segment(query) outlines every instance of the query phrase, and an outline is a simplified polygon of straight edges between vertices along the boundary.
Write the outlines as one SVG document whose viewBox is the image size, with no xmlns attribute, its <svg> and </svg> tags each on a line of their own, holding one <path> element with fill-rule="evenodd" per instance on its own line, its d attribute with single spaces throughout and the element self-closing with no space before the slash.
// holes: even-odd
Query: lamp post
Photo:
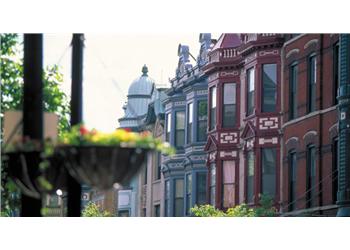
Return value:
<svg viewBox="0 0 350 250">
<path fill-rule="evenodd" d="M 83 58 L 84 36 L 83 34 L 73 34 L 72 45 L 72 74 L 71 97 L 71 118 L 70 122 L 72 126 L 76 125 L 82 122 L 83 112 L 82 113 L 83 99 Z M 68 217 L 79 217 L 81 210 L 81 186 L 74 178 L 69 175 L 68 178 Z"/>
<path fill-rule="evenodd" d="M 340 206 L 337 213 L 338 217 L 350 216 L 350 34 L 340 34 L 340 41 L 340 83 L 339 94 L 338 98 L 339 102 L 338 108 L 339 128 L 339 149 L 338 160 L 339 164 L 338 177 L 338 183 L 337 204 Z"/>
<path fill-rule="evenodd" d="M 24 76 L 23 99 L 23 135 L 35 140 L 43 142 L 43 84 L 42 77 L 43 55 L 43 34 L 24 34 Z M 21 216 L 34 216 L 36 217 L 41 216 L 41 211 L 42 203 L 41 199 L 32 198 L 22 194 L 21 201 Z M 34 168 L 37 166 L 28 166 L 28 168 Z"/>
</svg>

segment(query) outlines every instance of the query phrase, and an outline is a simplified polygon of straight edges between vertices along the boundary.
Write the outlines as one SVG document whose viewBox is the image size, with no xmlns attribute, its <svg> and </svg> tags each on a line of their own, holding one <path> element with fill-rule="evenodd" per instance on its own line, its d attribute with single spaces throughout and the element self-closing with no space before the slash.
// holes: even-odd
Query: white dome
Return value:
<svg viewBox="0 0 350 250">
<path fill-rule="evenodd" d="M 148 76 L 148 69 L 146 65 L 144 65 L 142 69 L 142 76 L 134 80 L 130 86 L 128 92 L 128 96 L 139 95 L 147 95 L 151 96 L 153 88 L 154 88 L 154 80 L 149 77 Z"/>
</svg>

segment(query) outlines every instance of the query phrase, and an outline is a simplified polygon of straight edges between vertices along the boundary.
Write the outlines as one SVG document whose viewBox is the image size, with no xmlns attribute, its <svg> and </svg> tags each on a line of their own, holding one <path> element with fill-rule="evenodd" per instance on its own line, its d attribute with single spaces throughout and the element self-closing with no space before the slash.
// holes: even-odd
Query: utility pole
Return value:
<svg viewBox="0 0 350 250">
<path fill-rule="evenodd" d="M 339 126 L 339 148 L 338 161 L 339 165 L 338 174 L 338 185 L 337 204 L 340 206 L 337 213 L 338 217 L 350 216 L 350 34 L 340 34 L 340 54 L 339 58 L 340 64 L 340 84 L 338 100 L 339 100 L 338 110 Z"/>
<path fill-rule="evenodd" d="M 83 58 L 84 36 L 83 34 L 73 34 L 72 45 L 72 73 L 71 96 L 71 118 L 70 122 L 72 126 L 76 125 L 82 122 L 83 112 L 82 113 L 83 99 Z M 79 217 L 81 212 L 81 195 L 82 189 L 80 184 L 74 178 L 69 175 L 68 178 L 68 217 Z"/>
<path fill-rule="evenodd" d="M 23 136 L 26 136 L 33 140 L 37 140 L 43 143 L 43 84 L 42 77 L 43 55 L 43 34 L 24 34 L 24 77 L 23 100 Z M 21 195 L 21 216 L 25 217 L 30 216 L 37 217 L 41 216 L 42 200 L 29 197 L 23 194 Z M 35 168 L 38 166 L 30 166 L 29 164 L 28 168 Z"/>
</svg>

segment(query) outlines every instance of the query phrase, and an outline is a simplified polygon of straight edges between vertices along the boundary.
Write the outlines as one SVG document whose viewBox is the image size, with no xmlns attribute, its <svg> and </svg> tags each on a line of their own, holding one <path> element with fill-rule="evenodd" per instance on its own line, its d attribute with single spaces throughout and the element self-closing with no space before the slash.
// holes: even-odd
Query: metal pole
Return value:
<svg viewBox="0 0 350 250">
<path fill-rule="evenodd" d="M 72 45 L 72 74 L 71 97 L 71 118 L 70 122 L 72 126 L 76 125 L 82 122 L 83 89 L 82 85 L 83 79 L 83 56 L 84 38 L 84 34 L 73 34 Z M 68 217 L 79 217 L 81 212 L 81 185 L 73 178 L 70 175 L 68 178 Z"/>
<path fill-rule="evenodd" d="M 341 34 L 340 37 L 340 81 L 339 95 L 338 97 L 339 103 L 338 107 L 339 121 L 339 148 L 338 161 L 339 165 L 338 176 L 338 185 L 337 204 L 340 206 L 338 210 L 337 216 L 341 217 L 346 216 L 350 216 L 350 34 Z"/>
<path fill-rule="evenodd" d="M 42 77 L 43 55 L 43 34 L 24 34 L 24 76 L 23 99 L 23 136 L 27 136 L 32 139 L 43 141 L 43 86 Z M 41 209 L 42 203 L 41 199 L 35 199 L 22 194 L 21 199 L 21 216 L 41 216 Z M 38 166 L 28 166 L 29 168 Z"/>
</svg>

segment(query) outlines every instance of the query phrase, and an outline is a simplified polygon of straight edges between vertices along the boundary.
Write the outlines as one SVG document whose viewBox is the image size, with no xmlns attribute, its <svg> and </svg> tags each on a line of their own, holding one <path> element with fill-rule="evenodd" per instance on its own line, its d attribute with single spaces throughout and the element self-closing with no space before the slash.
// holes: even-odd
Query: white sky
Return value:
<svg viewBox="0 0 350 250">
<path fill-rule="evenodd" d="M 156 85 L 164 85 L 169 86 L 168 78 L 174 78 L 176 67 L 178 62 L 177 49 L 179 43 L 189 46 L 191 54 L 196 58 L 199 52 L 199 33 L 111 33 L 109 34 L 85 34 L 84 67 L 83 97 L 84 99 L 83 112 L 84 120 L 88 127 L 110 132 L 119 126 L 118 119 L 123 116 L 123 111 L 122 106 L 126 100 L 128 88 L 132 81 L 141 75 L 142 66 L 146 64 L 149 70 L 148 75 L 155 80 Z M 44 39 L 44 64 L 60 64 L 65 78 L 63 88 L 66 93 L 70 96 L 71 74 L 71 49 L 66 50 L 71 41 L 71 34 L 61 34 L 45 34 Z M 112 81 L 112 77 L 117 82 L 122 92 L 122 94 Z M 219 34 L 214 32 L 213 38 L 218 38 Z"/>
</svg>

